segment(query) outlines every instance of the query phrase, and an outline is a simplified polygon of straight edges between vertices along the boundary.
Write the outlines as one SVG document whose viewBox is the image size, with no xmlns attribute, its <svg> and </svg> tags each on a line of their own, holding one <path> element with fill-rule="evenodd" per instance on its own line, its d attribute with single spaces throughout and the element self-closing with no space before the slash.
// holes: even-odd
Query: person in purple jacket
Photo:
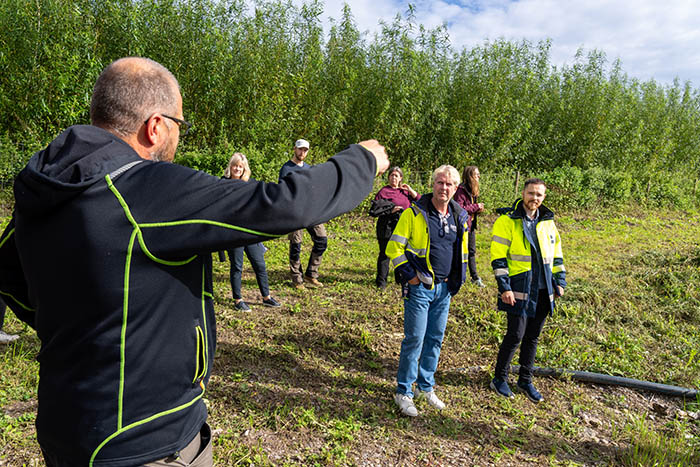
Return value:
<svg viewBox="0 0 700 467">
<path fill-rule="evenodd" d="M 403 182 L 403 171 L 396 165 L 388 173 L 389 184 L 380 189 L 377 193 L 370 209 L 370 216 L 377 217 L 376 232 L 379 248 L 377 263 L 376 286 L 382 290 L 386 287 L 390 261 L 385 251 L 388 242 L 397 223 L 402 211 L 410 207 L 412 201 L 420 200 L 420 195 L 408 185 Z"/>
<path fill-rule="evenodd" d="M 463 170 L 462 177 L 463 182 L 459 185 L 453 199 L 470 215 L 468 242 L 468 263 L 469 271 L 472 283 L 480 287 L 486 287 L 476 270 L 476 241 L 477 215 L 484 211 L 484 204 L 478 202 L 480 173 L 476 166 L 468 166 Z"/>
</svg>

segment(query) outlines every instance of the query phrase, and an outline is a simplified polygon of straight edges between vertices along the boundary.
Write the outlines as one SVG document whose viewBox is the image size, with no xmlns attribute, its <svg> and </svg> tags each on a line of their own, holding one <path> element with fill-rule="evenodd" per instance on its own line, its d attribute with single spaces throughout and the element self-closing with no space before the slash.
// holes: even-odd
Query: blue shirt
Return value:
<svg viewBox="0 0 700 467">
<path fill-rule="evenodd" d="M 523 229 L 527 238 L 531 245 L 531 267 L 532 273 L 531 290 L 547 289 L 546 279 L 544 269 L 541 253 L 537 236 L 536 227 L 539 220 L 539 211 L 536 211 L 534 219 L 530 219 L 527 215 L 524 216 L 523 221 Z"/>
<path fill-rule="evenodd" d="M 457 228 L 453 213 L 449 208 L 447 215 L 443 216 L 430 202 L 429 204 L 428 226 L 430 237 L 430 248 L 429 259 L 435 278 L 435 283 L 440 282 L 449 276 L 452 267 L 455 244 L 457 240 Z"/>
<path fill-rule="evenodd" d="M 297 171 L 304 170 L 308 170 L 311 166 L 303 162 L 301 166 L 298 165 L 291 160 L 289 160 L 282 166 L 279 172 L 278 180 L 279 182 L 283 178 L 290 173 Z"/>
</svg>

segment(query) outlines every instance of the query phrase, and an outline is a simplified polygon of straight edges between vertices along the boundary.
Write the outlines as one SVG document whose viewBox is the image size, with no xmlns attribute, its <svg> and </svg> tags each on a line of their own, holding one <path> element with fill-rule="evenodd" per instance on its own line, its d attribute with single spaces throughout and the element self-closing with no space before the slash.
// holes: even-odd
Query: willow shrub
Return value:
<svg viewBox="0 0 700 467">
<path fill-rule="evenodd" d="M 545 205 L 557 211 L 564 210 L 569 211 L 621 206 L 632 204 L 641 206 L 664 207 L 694 210 L 700 200 L 700 194 L 694 190 L 695 180 L 691 177 L 682 177 L 673 173 L 660 173 L 655 175 L 654 180 L 650 182 L 649 178 L 627 172 L 617 172 L 597 167 L 592 167 L 584 170 L 577 167 L 565 167 L 536 173 L 519 173 L 508 170 L 501 171 L 481 170 L 480 196 L 479 201 L 485 203 L 487 211 L 491 212 L 498 208 L 511 206 L 516 199 L 520 198 L 524 181 L 532 176 L 544 180 L 548 187 Z M 408 179 L 413 181 L 412 186 L 421 193 L 426 193 L 432 190 L 430 183 L 430 172 L 424 171 L 419 174 L 409 171 Z"/>
<path fill-rule="evenodd" d="M 256 0 L 253 7 L 243 0 L 202 0 L 194 3 L 177 0 L 7 0 L 0 3 L 0 131 L 3 148 L 0 161 L 0 183 L 8 183 L 34 147 L 46 145 L 61 130 L 73 124 L 87 123 L 91 89 L 101 68 L 115 59 L 127 55 L 148 56 L 172 70 L 182 85 L 184 116 L 195 124 L 193 131 L 181 148 L 177 161 L 219 175 L 231 151 L 249 152 L 254 177 L 274 181 L 279 167 L 290 155 L 292 142 L 301 137 L 312 142 L 311 162 L 318 162 L 351 143 L 374 137 L 387 147 L 393 162 L 420 174 L 440 161 L 459 167 L 467 159 L 492 176 L 494 201 L 514 198 L 516 170 L 551 177 L 551 200 L 567 207 L 587 207 L 628 201 L 682 207 L 697 205 L 694 179 L 700 178 L 700 93 L 687 82 L 665 85 L 628 78 L 617 61 L 610 66 L 603 51 L 578 52 L 569 66 L 553 67 L 550 58 L 551 42 L 491 40 L 470 49 L 455 50 L 444 27 L 429 29 L 417 24 L 411 7 L 370 37 L 360 32 L 347 5 L 329 32 L 323 30 L 323 2 L 310 0 L 299 5 L 289 0 Z"/>
<path fill-rule="evenodd" d="M 543 179 L 548 185 L 547 203 L 560 209 L 574 210 L 579 209 L 594 209 L 598 207 L 613 207 L 628 204 L 657 207 L 662 206 L 684 209 L 693 209 L 698 204 L 698 197 L 694 190 L 695 180 L 691 177 L 684 177 L 677 173 L 661 172 L 654 174 L 653 180 L 649 175 L 610 170 L 597 167 L 582 169 L 575 167 L 563 167 L 539 174 L 538 177 Z"/>
</svg>

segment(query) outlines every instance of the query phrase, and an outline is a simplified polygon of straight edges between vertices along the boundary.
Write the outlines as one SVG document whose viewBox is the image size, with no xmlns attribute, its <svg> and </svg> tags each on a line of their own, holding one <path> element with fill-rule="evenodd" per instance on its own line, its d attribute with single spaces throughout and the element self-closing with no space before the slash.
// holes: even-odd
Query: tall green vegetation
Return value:
<svg viewBox="0 0 700 467">
<path fill-rule="evenodd" d="M 609 65 L 603 51 L 578 52 L 570 66 L 554 67 L 550 59 L 550 42 L 486 41 L 470 49 L 455 50 L 444 27 L 429 30 L 416 23 L 411 7 L 370 37 L 359 30 L 347 5 L 328 32 L 322 26 L 323 3 L 312 0 L 298 7 L 284 0 L 261 0 L 252 4 L 241 0 L 6 0 L 0 3 L 0 170 L 0 183 L 10 181 L 30 155 L 70 124 L 87 123 L 91 88 L 100 70 L 115 58 L 130 55 L 148 56 L 170 68 L 181 82 L 185 115 L 196 127 L 180 149 L 179 162 L 219 174 L 232 149 L 248 151 L 257 178 L 274 179 L 278 166 L 288 157 L 291 141 L 301 136 L 311 141 L 317 161 L 352 142 L 374 136 L 388 147 L 392 161 L 418 173 L 445 162 L 462 168 L 467 162 L 514 179 L 516 173 L 547 175 L 562 199 L 578 199 L 591 192 L 613 203 L 634 198 L 645 202 L 688 206 L 698 204 L 697 180 L 700 169 L 700 94 L 688 83 L 661 84 L 627 77 L 618 61 Z"/>
</svg>

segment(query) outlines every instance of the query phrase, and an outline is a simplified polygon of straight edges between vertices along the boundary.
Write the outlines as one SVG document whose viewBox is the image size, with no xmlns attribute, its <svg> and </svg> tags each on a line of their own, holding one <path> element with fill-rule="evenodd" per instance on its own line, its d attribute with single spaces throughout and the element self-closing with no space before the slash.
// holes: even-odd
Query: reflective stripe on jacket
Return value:
<svg viewBox="0 0 700 467">
<path fill-rule="evenodd" d="M 386 254 L 391 259 L 398 282 L 405 283 L 417 276 L 425 288 L 432 289 L 434 285 L 434 273 L 430 264 L 430 238 L 428 218 L 428 203 L 431 203 L 432 194 L 424 196 L 409 209 L 404 210 L 386 248 Z M 468 232 L 468 213 L 454 201 L 450 201 L 450 210 L 455 217 L 455 223 L 457 227 L 457 240 L 454 251 L 459 254 L 458 263 L 461 267 L 455 267 L 456 259 L 453 255 L 453 266 L 448 277 L 448 289 L 452 295 L 456 294 L 466 278 L 466 271 L 468 259 L 468 244 L 466 236 Z"/>
<path fill-rule="evenodd" d="M 525 212 L 522 206 L 522 200 L 514 202 L 514 209 L 510 213 L 501 215 L 494 224 L 490 249 L 492 266 L 499 290 L 498 309 L 523 316 L 526 312 L 528 300 L 537 300 L 537 291 L 531 291 L 532 275 L 532 247 L 523 229 L 523 219 Z M 565 272 L 560 236 L 554 222 L 554 213 L 544 206 L 539 206 L 539 220 L 536 227 L 537 239 L 542 257 L 542 261 L 551 309 L 554 310 L 554 298 L 555 286 L 566 287 Z M 514 306 L 503 303 L 499 296 L 506 291 L 512 291 L 517 301 Z"/>
</svg>

